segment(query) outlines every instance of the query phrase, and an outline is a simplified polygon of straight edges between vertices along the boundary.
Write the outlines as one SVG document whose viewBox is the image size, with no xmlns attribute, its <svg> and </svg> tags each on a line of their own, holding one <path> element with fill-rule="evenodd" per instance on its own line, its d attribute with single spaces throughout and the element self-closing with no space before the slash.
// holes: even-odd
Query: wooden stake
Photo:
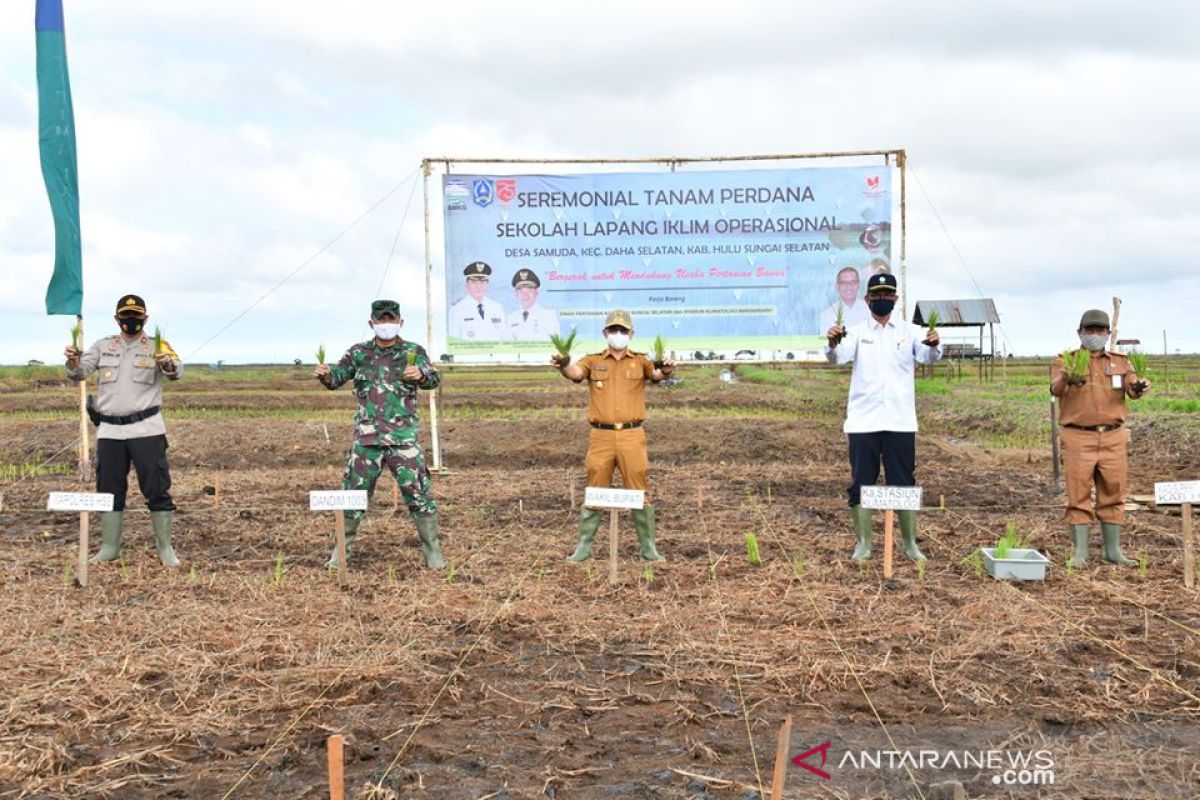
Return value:
<svg viewBox="0 0 1200 800">
<path fill-rule="evenodd" d="M 618 509 L 610 509 L 610 515 L 609 538 L 609 584 L 616 584 L 618 580 L 618 544 L 617 540 L 618 530 Z"/>
<path fill-rule="evenodd" d="M 771 795 L 771 800 L 783 800 L 783 795 L 790 749 L 790 735 L 793 722 L 791 715 L 787 715 L 778 735 Z"/>
<path fill-rule="evenodd" d="M 345 533 L 345 526 L 344 511 L 339 510 L 335 512 L 336 520 L 336 548 L 338 564 L 338 574 L 339 584 L 345 585 L 347 577 L 347 563 Z"/>
<path fill-rule="evenodd" d="M 393 509 L 398 512 L 399 508 L 399 484 L 393 481 L 392 490 Z"/>
<path fill-rule="evenodd" d="M 885 509 L 885 524 L 884 551 L 884 570 L 883 574 L 885 579 L 890 579 L 893 574 L 893 541 L 894 509 Z"/>
<path fill-rule="evenodd" d="M 76 578 L 79 586 L 86 587 L 88 582 L 88 560 L 89 538 L 89 511 L 80 512 L 79 547 L 78 565 Z"/>
<path fill-rule="evenodd" d="M 214 507 L 221 507 L 221 483 L 219 473 L 214 478 Z"/>
<path fill-rule="evenodd" d="M 79 461 L 81 479 L 84 483 L 88 482 L 90 467 L 88 416 L 86 408 L 87 382 L 86 378 L 78 383 L 79 390 L 80 432 Z M 83 321 L 81 315 L 77 315 L 77 322 L 80 331 L 79 338 L 79 346 L 83 348 Z"/>
<path fill-rule="evenodd" d="M 1183 545 L 1184 577 L 1185 587 L 1189 589 L 1195 588 L 1195 561 L 1193 537 L 1192 504 L 1184 503 L 1181 507 L 1183 526 Z"/>
<path fill-rule="evenodd" d="M 945 510 L 945 503 L 944 494 L 939 494 L 939 507 L 941 510 Z"/>
<path fill-rule="evenodd" d="M 344 800 L 344 782 L 343 771 L 344 767 L 343 746 L 343 736 L 339 734 L 332 734 L 327 741 L 327 752 L 330 793 L 330 800 Z"/>
</svg>

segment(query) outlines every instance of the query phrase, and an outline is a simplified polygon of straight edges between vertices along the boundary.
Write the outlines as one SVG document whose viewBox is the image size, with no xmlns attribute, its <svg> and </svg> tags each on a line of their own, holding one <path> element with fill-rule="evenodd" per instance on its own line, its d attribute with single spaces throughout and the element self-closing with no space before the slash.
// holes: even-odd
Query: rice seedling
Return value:
<svg viewBox="0 0 1200 800">
<path fill-rule="evenodd" d="M 447 561 L 447 566 L 445 576 L 445 581 L 447 584 L 453 582 L 457 571 L 456 565 L 451 561 Z"/>
<path fill-rule="evenodd" d="M 317 349 L 316 354 L 317 365 L 324 365 L 326 362 L 326 350 L 324 345 L 320 344 Z"/>
<path fill-rule="evenodd" d="M 1085 383 L 1089 369 L 1091 354 L 1086 348 L 1080 348 L 1074 351 L 1066 350 L 1061 354 L 1065 373 L 1069 382 L 1075 384 Z"/>
<path fill-rule="evenodd" d="M 936 309 L 932 309 L 929 314 L 926 320 L 926 327 L 931 332 L 936 331 L 937 327 L 940 322 L 940 315 Z"/>
<path fill-rule="evenodd" d="M 918 582 L 923 582 L 925 578 L 926 568 L 926 559 L 923 558 L 917 561 Z"/>
<path fill-rule="evenodd" d="M 285 570 L 284 563 L 284 555 L 281 550 L 276 556 L 272 573 L 272 583 L 276 586 L 283 586 Z"/>
<path fill-rule="evenodd" d="M 653 582 L 654 578 L 654 573 L 653 569 L 649 566 L 644 566 L 642 577 L 647 587 Z"/>
<path fill-rule="evenodd" d="M 597 573 L 592 563 L 588 563 L 585 568 L 585 574 L 589 583 L 595 583 L 597 577 Z"/>
<path fill-rule="evenodd" d="M 190 568 L 187 579 L 190 583 L 194 583 L 197 581 L 198 577 L 197 567 L 193 564 Z"/>
<path fill-rule="evenodd" d="M 999 538 L 995 547 L 994 554 L 997 559 L 1002 559 L 1007 558 L 1014 549 L 1021 549 L 1026 547 L 1027 543 L 1022 536 L 1018 533 L 1015 522 L 1007 522 L 1006 529 L 1004 535 Z"/>
<path fill-rule="evenodd" d="M 1149 374 L 1149 367 L 1148 358 L 1146 354 L 1137 350 L 1132 350 L 1128 355 L 1131 366 L 1140 379 L 1147 379 Z"/>
<path fill-rule="evenodd" d="M 665 359 L 665 345 L 661 336 L 656 336 L 654 342 L 654 364 L 656 368 L 661 368 Z"/>
<path fill-rule="evenodd" d="M 72 564 L 69 562 L 64 565 L 63 578 L 64 585 L 70 586 L 73 582 L 74 574 Z"/>
<path fill-rule="evenodd" d="M 78 319 L 71 329 L 71 337 L 72 347 L 77 350 L 82 349 L 82 343 L 81 339 L 82 335 L 82 322 Z"/>
<path fill-rule="evenodd" d="M 563 337 L 558 334 L 551 334 L 550 340 L 558 355 L 564 357 L 569 361 L 571 349 L 573 348 L 577 335 L 577 330 L 573 328 L 567 337 Z"/>
<path fill-rule="evenodd" d="M 757 539 L 754 533 L 746 533 L 745 538 L 748 562 L 752 566 L 761 566 L 761 556 Z"/>
<path fill-rule="evenodd" d="M 984 572 L 984 566 L 981 550 L 977 548 L 959 562 L 965 565 L 972 569 L 977 576 L 982 576 Z"/>
<path fill-rule="evenodd" d="M 1148 571 L 1148 556 L 1145 550 L 1139 550 L 1138 555 L 1138 567 L 1139 577 L 1142 581 L 1146 579 Z"/>
<path fill-rule="evenodd" d="M 170 349 L 165 344 L 165 340 L 162 332 L 160 328 L 156 325 L 153 337 L 154 353 L 156 355 L 167 353 Z"/>
<path fill-rule="evenodd" d="M 844 309 L 840 301 L 838 305 L 835 318 L 835 326 L 843 328 L 843 332 L 834 336 L 831 343 L 836 346 L 841 342 L 844 337 Z"/>
<path fill-rule="evenodd" d="M 1074 566 L 1073 559 L 1074 553 L 1072 549 L 1068 549 L 1064 560 L 1066 576 L 1070 577 L 1073 573 L 1075 568 Z"/>
<path fill-rule="evenodd" d="M 792 567 L 794 576 L 798 578 L 802 578 L 806 570 L 806 560 L 803 554 L 798 552 L 792 559 Z"/>
</svg>

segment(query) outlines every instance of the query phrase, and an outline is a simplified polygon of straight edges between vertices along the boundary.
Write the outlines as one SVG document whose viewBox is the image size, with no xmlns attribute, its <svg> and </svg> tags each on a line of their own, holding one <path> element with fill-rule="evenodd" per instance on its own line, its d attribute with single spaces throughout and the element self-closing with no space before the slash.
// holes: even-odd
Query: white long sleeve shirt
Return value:
<svg viewBox="0 0 1200 800">
<path fill-rule="evenodd" d="M 893 432 L 916 432 L 918 428 L 915 407 L 914 371 L 916 363 L 931 364 L 940 359 L 940 349 L 920 343 L 928 333 L 916 324 L 890 319 L 882 325 L 872 317 L 864 322 L 848 327 L 846 335 L 835 349 L 826 345 L 825 352 L 828 362 L 836 364 L 854 363 L 847 406 L 847 415 L 843 428 L 846 433 Z"/>
</svg>

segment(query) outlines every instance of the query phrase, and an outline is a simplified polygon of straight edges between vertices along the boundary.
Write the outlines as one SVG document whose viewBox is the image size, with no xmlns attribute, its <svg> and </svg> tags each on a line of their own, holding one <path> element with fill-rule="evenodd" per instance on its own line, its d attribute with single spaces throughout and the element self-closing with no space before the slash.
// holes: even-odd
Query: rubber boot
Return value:
<svg viewBox="0 0 1200 800">
<path fill-rule="evenodd" d="M 872 536 L 871 525 L 871 511 L 856 505 L 851 507 L 852 518 L 857 541 L 855 548 L 852 554 L 852 559 L 858 561 L 865 561 L 871 558 L 871 540 Z"/>
<path fill-rule="evenodd" d="M 421 550 L 425 558 L 427 568 L 437 570 L 445 569 L 446 564 L 441 551 L 438 535 L 438 517 L 436 513 L 428 515 L 412 515 L 418 530 Z"/>
<path fill-rule="evenodd" d="M 1121 551 L 1120 544 L 1121 525 L 1113 523 L 1101 523 L 1103 547 L 1103 560 L 1120 566 L 1134 566 L 1137 562 L 1124 556 Z"/>
<path fill-rule="evenodd" d="M 89 558 L 89 564 L 97 564 L 102 562 L 119 560 L 121 554 L 122 540 L 123 511 L 115 511 L 100 513 L 101 535 L 101 546 L 97 554 Z"/>
<path fill-rule="evenodd" d="M 567 560 L 575 562 L 581 562 L 592 557 L 594 540 L 603 517 L 602 511 L 586 508 L 581 508 L 579 520 L 579 537 L 576 549 L 572 555 L 568 556 Z"/>
<path fill-rule="evenodd" d="M 1070 528 L 1074 543 L 1074 554 L 1067 562 L 1073 569 L 1085 567 L 1088 560 L 1090 529 L 1092 527 L 1088 524 L 1070 524 Z"/>
<path fill-rule="evenodd" d="M 898 518 L 901 536 L 902 550 L 907 557 L 914 561 L 921 561 L 926 559 L 916 543 L 917 523 L 917 512 L 912 510 L 901 510 L 896 512 Z"/>
<path fill-rule="evenodd" d="M 180 562 L 172 546 L 171 539 L 171 533 L 174 511 L 156 511 L 151 513 L 151 518 L 158 555 L 162 564 L 167 567 L 178 567 Z"/>
<path fill-rule="evenodd" d="M 655 541 L 655 508 L 651 505 L 647 505 L 641 509 L 634 509 L 632 513 L 639 541 L 641 558 L 644 561 L 666 561 L 657 551 Z"/>
<path fill-rule="evenodd" d="M 356 536 L 362 517 L 353 517 L 345 513 L 344 520 L 344 532 L 346 557 L 348 562 L 350 557 L 352 544 Z M 325 564 L 325 568 L 338 568 L 338 559 L 336 538 L 331 553 Z"/>
</svg>

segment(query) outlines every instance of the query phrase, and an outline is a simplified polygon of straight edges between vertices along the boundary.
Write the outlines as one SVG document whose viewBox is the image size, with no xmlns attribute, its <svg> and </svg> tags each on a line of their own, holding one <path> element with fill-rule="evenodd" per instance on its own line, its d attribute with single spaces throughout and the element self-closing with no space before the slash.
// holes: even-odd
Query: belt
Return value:
<svg viewBox="0 0 1200 800">
<path fill-rule="evenodd" d="M 97 412 L 93 412 L 93 420 L 96 424 L 103 423 L 118 425 L 126 425 L 135 423 L 151 417 L 159 413 L 161 407 L 157 405 L 128 415 L 118 416 L 114 416 L 104 415 Z"/>
<path fill-rule="evenodd" d="M 613 424 L 596 422 L 590 422 L 591 427 L 603 430 L 619 430 L 637 428 L 643 425 L 644 420 L 637 420 L 632 422 L 618 423 Z"/>
<path fill-rule="evenodd" d="M 1115 430 L 1121 427 L 1123 423 L 1120 422 L 1112 424 L 1087 426 L 1067 423 L 1063 427 L 1094 432 L 1105 432 Z"/>
</svg>

